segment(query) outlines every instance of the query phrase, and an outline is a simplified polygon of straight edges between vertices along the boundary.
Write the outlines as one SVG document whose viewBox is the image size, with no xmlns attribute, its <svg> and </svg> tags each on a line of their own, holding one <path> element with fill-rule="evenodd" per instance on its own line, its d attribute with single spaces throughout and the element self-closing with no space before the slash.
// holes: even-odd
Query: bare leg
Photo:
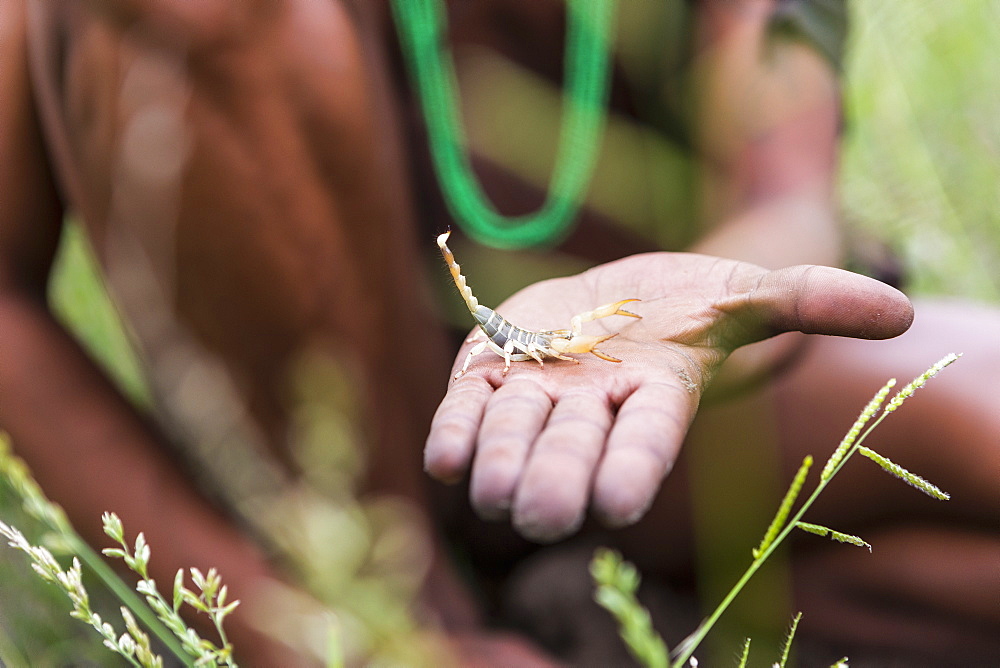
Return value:
<svg viewBox="0 0 1000 668">
<path fill-rule="evenodd" d="M 873 545 L 873 553 L 804 534 L 794 542 L 791 579 L 794 601 L 774 615 L 780 629 L 794 610 L 804 611 L 800 634 L 860 660 L 863 650 L 932 656 L 932 665 L 994 665 L 1000 654 L 1000 493 L 1000 418 L 994 389 L 1000 385 L 1000 310 L 969 304 L 932 302 L 918 304 L 913 329 L 895 340 L 876 342 L 813 336 L 799 364 L 760 392 L 701 409 L 677 466 L 644 521 L 617 536 L 627 555 L 645 565 L 646 575 L 673 578 L 689 569 L 689 554 L 704 555 L 697 567 L 701 592 L 712 606 L 741 574 L 801 459 L 810 453 L 822 464 L 872 395 L 892 376 L 904 384 L 949 352 L 963 352 L 964 357 L 931 381 L 875 431 L 867 445 L 952 494 L 951 502 L 935 501 L 895 479 L 866 459 L 851 460 L 804 519 L 860 536 Z M 772 578 L 762 589 L 768 599 L 780 599 L 786 581 L 765 569 L 757 577 Z M 763 614 L 754 606 L 745 619 L 752 623 Z"/>
<path fill-rule="evenodd" d="M 867 461 L 853 462 L 830 487 L 816 513 L 817 521 L 836 525 L 851 533 L 866 533 L 875 549 L 871 555 L 831 549 L 802 562 L 795 578 L 800 597 L 820 601 L 810 625 L 863 644 L 875 640 L 961 661 L 983 656 L 1000 657 L 1000 606 L 1000 417 L 994 392 L 1000 381 L 1000 310 L 970 304 L 931 302 L 917 305 L 915 326 L 899 339 L 877 343 L 820 338 L 800 365 L 778 388 L 779 435 L 792 464 L 803 452 L 805 442 L 815 449 L 837 437 L 872 392 L 890 376 L 906 382 L 948 352 L 962 352 L 965 356 L 918 392 L 874 434 L 870 447 L 953 494 L 951 502 L 935 502 L 894 480 Z M 866 615 L 857 610 L 860 601 L 868 605 Z"/>
<path fill-rule="evenodd" d="M 880 648 L 888 656 L 911 655 L 929 663 L 921 665 L 995 665 L 1000 652 L 996 629 L 1000 626 L 1000 537 L 994 532 L 918 524 L 868 531 L 866 537 L 874 545 L 873 551 L 835 549 L 835 544 L 802 554 L 793 567 L 798 598 L 803 601 L 822 601 L 823 605 L 811 605 L 803 620 L 802 630 L 841 653 L 855 657 L 855 647 Z"/>
</svg>

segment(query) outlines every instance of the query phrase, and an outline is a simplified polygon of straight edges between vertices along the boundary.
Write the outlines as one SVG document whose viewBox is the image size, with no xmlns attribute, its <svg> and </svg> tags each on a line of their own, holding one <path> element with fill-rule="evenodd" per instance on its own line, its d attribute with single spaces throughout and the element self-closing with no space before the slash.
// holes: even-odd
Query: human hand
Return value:
<svg viewBox="0 0 1000 668">
<path fill-rule="evenodd" d="M 772 271 L 750 264 L 696 254 L 652 253 L 617 260 L 575 276 L 540 282 L 520 291 L 496 309 L 510 322 L 529 329 L 565 328 L 573 315 L 620 299 L 640 298 L 629 306 L 642 320 L 611 317 L 586 324 L 583 331 L 595 334 L 619 333 L 600 348 L 623 361 L 617 365 L 588 355 L 578 356 L 579 364 L 549 359 L 543 368 L 535 362 L 515 362 L 505 376 L 502 357 L 490 354 L 474 357 L 466 373 L 452 383 L 433 420 L 425 452 L 425 467 L 433 477 L 454 483 L 471 469 L 470 500 L 481 517 L 495 519 L 511 515 L 514 526 L 527 538 L 551 542 L 578 529 L 589 505 L 597 516 L 612 527 L 636 522 L 650 506 L 662 481 L 672 467 L 701 396 L 726 357 L 736 348 L 787 331 L 877 339 L 890 338 L 906 331 L 912 320 L 912 306 L 902 293 L 875 280 L 833 268 L 807 265 Z M 472 344 L 466 343 L 458 353 L 453 371 L 460 369 Z"/>
</svg>

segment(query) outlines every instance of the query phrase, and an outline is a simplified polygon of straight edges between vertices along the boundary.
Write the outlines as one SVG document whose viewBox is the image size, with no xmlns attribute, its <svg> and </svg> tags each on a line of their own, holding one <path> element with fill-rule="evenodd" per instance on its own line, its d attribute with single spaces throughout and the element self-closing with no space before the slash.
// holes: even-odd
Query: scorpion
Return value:
<svg viewBox="0 0 1000 668">
<path fill-rule="evenodd" d="M 640 299 L 627 299 L 604 305 L 590 311 L 576 315 L 571 320 L 569 329 L 533 331 L 515 326 L 494 310 L 480 304 L 469 287 L 447 243 L 451 230 L 437 236 L 437 243 L 457 287 L 479 328 L 467 342 L 472 342 L 482 337 L 486 338 L 472 348 L 465 359 L 462 368 L 453 378 L 457 379 L 465 373 L 473 357 L 489 349 L 505 359 L 503 375 L 508 373 L 512 361 L 536 360 L 543 367 L 545 356 L 579 363 L 578 359 L 567 357 L 567 353 L 580 354 L 588 352 L 604 360 L 617 363 L 622 361 L 595 348 L 618 333 L 600 336 L 582 335 L 582 323 L 615 315 L 641 318 L 641 316 L 624 309 L 623 305 Z"/>
</svg>

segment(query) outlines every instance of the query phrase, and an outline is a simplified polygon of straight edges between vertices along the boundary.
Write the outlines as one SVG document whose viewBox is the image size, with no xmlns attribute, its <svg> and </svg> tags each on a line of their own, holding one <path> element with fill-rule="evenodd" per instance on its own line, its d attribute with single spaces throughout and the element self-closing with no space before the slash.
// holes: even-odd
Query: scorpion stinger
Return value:
<svg viewBox="0 0 1000 668">
<path fill-rule="evenodd" d="M 504 376 L 508 372 L 512 361 L 534 360 L 543 366 L 545 356 L 569 361 L 580 362 L 566 354 L 590 353 L 606 361 L 617 362 L 622 361 L 596 349 L 597 345 L 617 335 L 592 336 L 582 334 L 582 323 L 615 315 L 642 318 L 640 316 L 624 309 L 623 305 L 639 299 L 627 299 L 605 305 L 573 317 L 569 329 L 541 331 L 525 330 L 510 323 L 492 309 L 479 304 L 468 285 L 447 243 L 450 231 L 437 236 L 437 243 L 456 285 L 485 339 L 472 348 L 455 378 L 465 373 L 472 358 L 489 349 L 505 359 Z"/>
</svg>

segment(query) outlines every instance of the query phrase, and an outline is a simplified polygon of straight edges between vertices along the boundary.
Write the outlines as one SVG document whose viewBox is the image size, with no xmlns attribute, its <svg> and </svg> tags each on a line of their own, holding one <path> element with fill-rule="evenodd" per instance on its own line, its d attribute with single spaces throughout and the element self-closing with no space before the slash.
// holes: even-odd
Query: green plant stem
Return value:
<svg viewBox="0 0 1000 668">
<path fill-rule="evenodd" d="M 767 548 L 756 558 L 711 615 L 704 621 L 692 635 L 678 646 L 678 655 L 672 664 L 672 668 L 680 668 L 685 665 L 704 638 L 749 580 L 790 533 L 829 483 L 857 450 L 866 438 L 890 413 L 882 412 L 875 420 L 870 423 L 826 479 L 821 479 L 815 489 Z"/>
<path fill-rule="evenodd" d="M 186 666 L 194 668 L 194 661 L 184 649 L 176 637 L 156 616 L 139 595 L 122 580 L 99 554 L 75 532 L 68 532 L 63 536 L 68 542 L 71 549 L 80 559 L 112 592 L 121 602 L 129 608 L 149 631 L 173 654 Z"/>
</svg>

